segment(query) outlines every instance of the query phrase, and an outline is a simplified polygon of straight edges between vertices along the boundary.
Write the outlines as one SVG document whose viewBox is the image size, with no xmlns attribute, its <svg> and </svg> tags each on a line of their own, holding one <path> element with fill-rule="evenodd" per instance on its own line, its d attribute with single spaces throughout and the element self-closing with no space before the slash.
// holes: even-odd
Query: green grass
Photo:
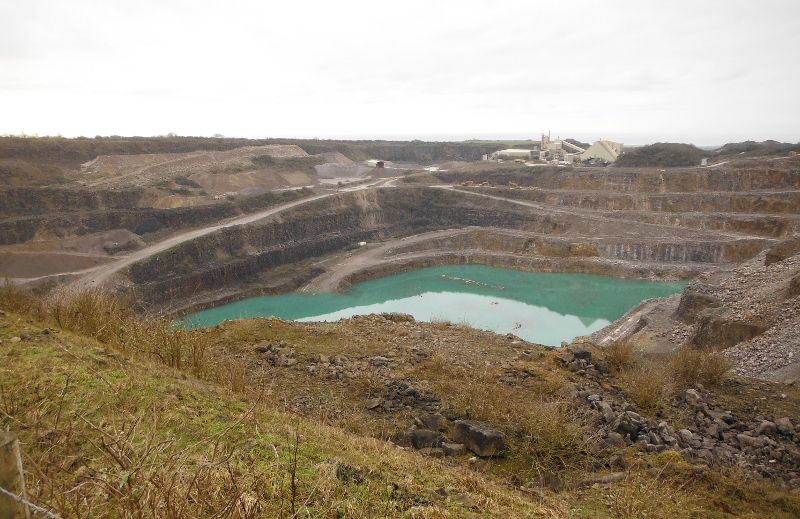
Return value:
<svg viewBox="0 0 800 519">
<path fill-rule="evenodd" d="M 505 369 L 498 366 L 465 367 L 438 353 L 409 368 L 405 375 L 441 396 L 446 409 L 504 429 L 512 451 L 505 459 L 470 462 L 466 456 L 441 460 L 422 456 L 379 438 L 394 429 L 390 416 L 363 413 L 360 403 L 370 390 L 384 387 L 365 374 L 349 382 L 308 378 L 303 370 L 262 368 L 265 378 L 257 381 L 249 363 L 254 345 L 266 340 L 293 349 L 303 360 L 318 353 L 375 356 L 409 335 L 403 320 L 384 320 L 378 329 L 373 318 L 357 318 L 343 324 L 294 323 L 272 318 L 230 322 L 195 333 L 169 327 L 165 319 L 134 314 L 102 293 L 41 297 L 6 286 L 0 294 L 0 383 L 0 426 L 19 435 L 29 498 L 63 517 L 426 517 L 726 517 L 729 510 L 747 517 L 796 517 L 800 510 L 800 498 L 770 485 L 743 480 L 735 473 L 695 467 L 674 452 L 643 456 L 632 450 L 620 451 L 632 462 L 622 482 L 538 493 L 519 488 L 541 475 L 556 473 L 566 482 L 609 471 L 606 456 L 591 449 L 594 426 L 557 392 L 573 375 L 558 367 L 548 349 L 516 366 L 533 375 L 517 388 L 497 381 Z M 492 335 L 463 325 L 423 325 L 430 342 L 446 338 L 453 344 L 489 351 L 497 346 Z M 291 407 L 293 396 L 309 394 L 329 404 L 328 415 Z M 438 488 L 448 489 L 446 500 L 433 494 Z M 410 423 L 410 414 L 394 417 Z"/>
</svg>

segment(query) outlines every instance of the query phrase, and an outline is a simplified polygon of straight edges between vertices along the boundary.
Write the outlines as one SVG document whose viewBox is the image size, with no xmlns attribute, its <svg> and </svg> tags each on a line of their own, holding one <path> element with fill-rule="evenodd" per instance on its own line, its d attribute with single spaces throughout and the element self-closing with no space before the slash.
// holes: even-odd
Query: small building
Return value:
<svg viewBox="0 0 800 519">
<path fill-rule="evenodd" d="M 505 159 L 514 160 L 519 159 L 526 160 L 530 160 L 532 155 L 532 150 L 518 149 L 503 149 L 505 150 L 500 150 L 493 153 L 490 158 L 493 160 L 500 159 Z"/>
<path fill-rule="evenodd" d="M 367 165 L 376 168 L 384 168 L 385 166 L 385 161 L 379 160 L 368 160 L 364 162 Z"/>
</svg>

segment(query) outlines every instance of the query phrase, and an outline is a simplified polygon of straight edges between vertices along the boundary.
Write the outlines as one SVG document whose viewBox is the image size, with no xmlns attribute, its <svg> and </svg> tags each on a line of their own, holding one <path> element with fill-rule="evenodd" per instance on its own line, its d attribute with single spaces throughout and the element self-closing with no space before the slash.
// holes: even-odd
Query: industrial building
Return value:
<svg viewBox="0 0 800 519">
<path fill-rule="evenodd" d="M 568 141 L 559 139 L 551 140 L 550 135 L 541 134 L 541 150 L 539 153 L 539 159 L 543 161 L 554 163 L 564 163 L 572 164 L 576 162 L 584 162 L 592 160 L 608 163 L 613 163 L 623 152 L 624 148 L 624 144 L 611 141 L 601 140 L 597 141 L 586 149 L 578 146 Z"/>
<path fill-rule="evenodd" d="M 580 161 L 587 161 L 593 159 L 598 159 L 608 163 L 614 162 L 623 152 L 624 144 L 610 141 L 601 140 L 597 141 L 580 155 Z"/>
<path fill-rule="evenodd" d="M 614 163 L 624 150 L 624 144 L 605 140 L 597 141 L 586 149 L 582 147 L 565 140 L 558 138 L 552 141 L 549 134 L 541 134 L 541 150 L 537 147 L 532 150 L 522 149 L 505 149 L 497 151 L 489 155 L 484 155 L 482 160 L 507 160 L 526 161 L 537 158 L 541 161 L 557 164 L 571 164 L 591 161 L 597 163 Z"/>
<path fill-rule="evenodd" d="M 529 160 L 533 157 L 534 150 L 516 149 L 505 149 L 494 152 L 490 155 L 489 160 L 505 159 L 510 160 L 515 160 L 519 159 L 524 160 Z"/>
</svg>

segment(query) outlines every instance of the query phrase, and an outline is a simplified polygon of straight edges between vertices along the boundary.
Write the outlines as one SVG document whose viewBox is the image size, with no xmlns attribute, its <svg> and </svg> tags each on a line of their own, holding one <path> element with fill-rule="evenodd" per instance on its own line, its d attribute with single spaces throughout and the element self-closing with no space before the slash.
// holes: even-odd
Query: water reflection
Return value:
<svg viewBox="0 0 800 519">
<path fill-rule="evenodd" d="M 203 326 L 213 325 L 225 319 L 272 315 L 288 319 L 307 321 L 330 321 L 355 315 L 388 312 L 401 312 L 411 314 L 418 320 L 444 320 L 502 333 L 512 333 L 528 341 L 551 345 L 558 345 L 577 336 L 592 333 L 620 317 L 629 309 L 647 298 L 664 296 L 683 290 L 685 282 L 661 282 L 642 280 L 625 280 L 585 274 L 535 273 L 477 265 L 452 265 L 417 270 L 357 284 L 346 294 L 321 293 L 312 295 L 296 293 L 252 298 L 196 313 L 188 317 L 189 322 Z"/>
</svg>

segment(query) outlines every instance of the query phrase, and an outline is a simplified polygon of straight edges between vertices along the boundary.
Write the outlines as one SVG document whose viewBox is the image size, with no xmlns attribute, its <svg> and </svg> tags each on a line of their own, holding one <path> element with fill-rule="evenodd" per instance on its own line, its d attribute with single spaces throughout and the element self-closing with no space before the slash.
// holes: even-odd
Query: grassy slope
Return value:
<svg viewBox="0 0 800 519">
<path fill-rule="evenodd" d="M 151 359 L 159 358 L 176 365 L 164 352 L 172 342 L 162 337 L 160 353 L 127 340 L 124 355 L 91 338 L 59 329 L 46 330 L 44 325 L 21 314 L 0 314 L 0 426 L 17 432 L 21 442 L 30 498 L 37 503 L 46 505 L 64 517 L 135 517 L 142 511 L 146 517 L 293 517 L 385 517 L 731 517 L 796 517 L 800 510 L 800 499 L 768 485 L 743 481 L 735 476 L 689 465 L 674 451 L 655 456 L 625 451 L 631 464 L 623 481 L 555 492 L 519 489 L 510 473 L 519 469 L 520 455 L 486 463 L 469 462 L 468 456 L 435 460 L 353 431 L 359 426 L 330 426 L 347 420 L 331 420 L 292 408 L 286 399 L 303 388 L 285 388 L 292 381 L 272 370 L 270 383 L 250 386 L 236 363 L 261 338 L 295 344 L 299 355 L 341 352 L 350 343 L 354 349 L 393 340 L 377 333 L 370 319 L 329 328 L 265 319 L 237 322 L 193 335 L 193 342 L 204 340 L 210 345 L 202 365 L 182 364 L 199 379 Z M 446 366 L 435 357 L 413 367 L 417 377 L 429 378 L 443 396 L 449 387 L 456 402 L 467 371 Z M 448 336 L 465 342 L 472 332 L 466 327 L 441 323 L 422 326 L 432 340 Z M 565 380 L 546 353 L 534 367 L 551 390 Z M 604 473 L 605 457 L 567 467 L 566 478 L 577 479 L 593 468 Z M 492 377 L 482 386 L 480 373 L 473 382 L 491 404 L 504 396 Z M 448 490 L 447 500 L 434 494 L 440 487 Z M 112 343 L 101 327 L 96 335 Z M 479 334 L 479 340 L 491 341 L 490 334 Z M 366 417 L 362 426 L 375 426 Z M 354 413 L 350 420 L 365 416 Z"/>
</svg>

